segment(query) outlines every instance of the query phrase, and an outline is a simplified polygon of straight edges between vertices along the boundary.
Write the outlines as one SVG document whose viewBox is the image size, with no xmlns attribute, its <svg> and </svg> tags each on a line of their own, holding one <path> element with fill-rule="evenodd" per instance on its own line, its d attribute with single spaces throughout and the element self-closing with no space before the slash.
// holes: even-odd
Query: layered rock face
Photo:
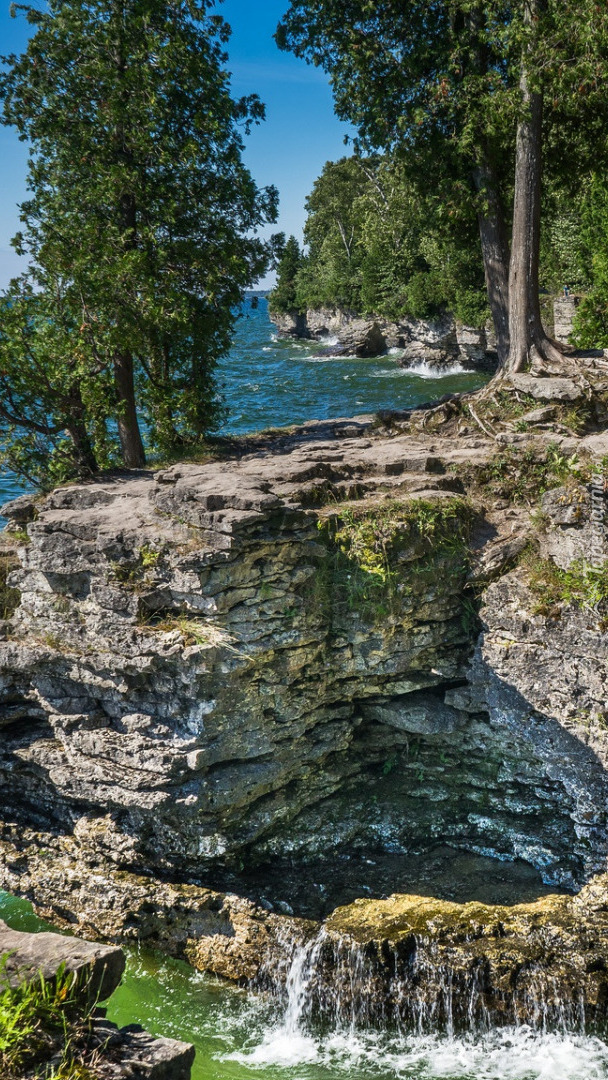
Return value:
<svg viewBox="0 0 608 1080">
<path fill-rule="evenodd" d="M 381 317 L 364 318 L 340 309 L 319 309 L 300 314 L 270 312 L 270 316 L 281 335 L 323 341 L 334 337 L 335 343 L 327 347 L 334 355 L 353 355 L 359 357 L 379 356 L 390 350 L 396 350 L 398 362 L 406 368 L 420 364 L 441 369 L 457 363 L 470 370 L 494 370 L 496 363 L 494 334 L 489 327 L 481 330 L 460 325 L 448 314 L 431 321 L 408 319 L 391 321 Z"/>
<path fill-rule="evenodd" d="M 605 749 L 601 696 L 606 664 L 605 638 L 583 614 L 581 627 L 536 616 L 526 587 L 505 576 L 487 591 L 482 616 L 487 626 L 470 666 L 478 629 L 465 586 L 472 573 L 463 534 L 472 526 L 459 472 L 489 460 L 496 445 L 469 435 L 453 441 L 409 432 L 407 415 L 386 430 L 364 420 L 309 427 L 241 457 L 60 489 L 34 506 L 22 501 L 7 510 L 17 525 L 32 516 L 9 581 L 19 599 L 0 646 L 2 675 L 0 767 L 8 822 L 69 839 L 72 854 L 88 863 L 212 885 L 266 860 L 321 861 L 368 851 L 412 852 L 442 841 L 480 852 L 527 859 L 549 881 L 573 888 L 604 868 L 607 855 Z M 472 525 L 480 580 L 495 574 L 525 543 L 529 522 L 525 511 L 489 512 Z M 14 853 L 7 856 L 11 888 L 19 887 Z M 562 533 L 580 526 L 554 524 Z"/>
<path fill-rule="evenodd" d="M 565 1003 L 575 1020 L 582 995 L 588 1018 L 605 1023 L 608 999 L 606 935 L 608 831 L 605 623 L 591 600 L 569 609 L 540 594 L 527 564 L 514 566 L 528 547 L 544 566 L 567 572 L 597 549 L 597 468 L 608 451 L 605 434 L 576 439 L 554 423 L 557 407 L 532 411 L 491 438 L 471 433 L 476 405 L 443 434 L 432 411 L 322 423 L 233 447 L 229 457 L 63 488 L 40 500 L 21 499 L 8 506 L 3 558 L 5 619 L 0 647 L 0 771 L 4 808 L 0 825 L 0 881 L 58 923 L 96 939 L 145 941 L 222 976 L 261 985 L 284 978 L 303 949 L 311 962 L 311 1006 L 323 1010 L 339 984 L 343 1008 L 418 1022 L 425 1009 L 445 1021 L 531 1019 L 537 1006 L 554 1020 Z M 408 857 L 438 844 L 504 860 L 523 859 L 550 885 L 580 891 L 579 896 L 456 904 L 449 894 L 417 895 Z M 288 875 L 318 883 L 317 907 L 301 903 Z M 516 461 L 517 498 L 500 488 Z M 361 894 L 372 898 L 333 909 Z"/>
</svg>

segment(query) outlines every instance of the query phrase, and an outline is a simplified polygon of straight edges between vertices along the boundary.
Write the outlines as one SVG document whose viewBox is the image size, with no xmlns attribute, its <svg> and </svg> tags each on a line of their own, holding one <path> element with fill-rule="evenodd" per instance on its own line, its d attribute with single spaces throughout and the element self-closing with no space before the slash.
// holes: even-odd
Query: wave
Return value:
<svg viewBox="0 0 608 1080">
<path fill-rule="evenodd" d="M 455 363 L 451 365 L 443 367 L 434 366 L 424 362 L 406 367 L 396 367 L 390 371 L 376 371 L 372 373 L 372 377 L 378 378 L 387 377 L 391 377 L 395 375 L 414 376 L 424 379 L 438 380 L 449 377 L 474 373 L 469 370 L 464 368 L 460 363 Z"/>
</svg>

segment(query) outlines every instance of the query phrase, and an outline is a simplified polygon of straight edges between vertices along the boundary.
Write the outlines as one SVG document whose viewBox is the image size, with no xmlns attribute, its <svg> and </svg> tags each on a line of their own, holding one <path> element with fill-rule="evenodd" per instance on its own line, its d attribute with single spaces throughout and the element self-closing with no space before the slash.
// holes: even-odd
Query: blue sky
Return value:
<svg viewBox="0 0 608 1080">
<path fill-rule="evenodd" d="M 273 229 L 296 234 L 300 239 L 304 218 L 304 201 L 325 162 L 339 157 L 348 152 L 344 145 L 344 136 L 349 129 L 333 115 L 332 96 L 325 74 L 277 48 L 272 37 L 277 24 L 288 5 L 288 0 L 226 0 L 217 7 L 232 27 L 233 33 L 229 48 L 234 97 L 256 92 L 267 106 L 267 121 L 253 131 L 247 142 L 245 160 L 259 185 L 276 184 L 280 193 L 280 219 Z M 27 149 L 12 131 L 0 127 L 0 289 L 19 269 L 19 260 L 10 247 L 10 239 L 19 226 L 17 204 L 25 197 Z M 4 54 L 19 52 L 25 47 L 28 29 L 23 16 L 11 20 L 8 0 L 0 0 L 0 51 Z"/>
</svg>

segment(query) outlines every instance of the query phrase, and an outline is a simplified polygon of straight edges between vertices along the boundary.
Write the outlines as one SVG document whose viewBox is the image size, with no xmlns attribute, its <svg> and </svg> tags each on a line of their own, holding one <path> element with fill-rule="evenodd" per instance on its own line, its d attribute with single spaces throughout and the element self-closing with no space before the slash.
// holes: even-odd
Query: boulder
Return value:
<svg viewBox="0 0 608 1080">
<path fill-rule="evenodd" d="M 36 509 L 36 500 L 34 496 L 30 495 L 24 495 L 4 503 L 0 508 L 0 516 L 7 518 L 19 525 L 25 524 L 34 520 Z"/>
<path fill-rule="evenodd" d="M 59 970 L 74 976 L 82 999 L 86 1001 L 106 1000 L 119 985 L 125 966 L 124 954 L 119 947 L 97 944 L 54 933 L 25 933 L 11 929 L 0 920 L 0 956 L 4 957 L 4 965 L 0 972 L 0 982 L 15 987 L 40 975 L 47 981 L 56 980 Z"/>
<path fill-rule="evenodd" d="M 120 1029 L 105 1019 L 98 1019 L 93 1022 L 91 1044 L 99 1048 L 103 1080 L 120 1080 L 130 1078 L 141 1080 L 190 1080 L 192 1066 L 195 1056 L 195 1049 L 193 1045 L 172 1039 L 155 1037 L 147 1033 L 138 1025 L 130 1025 Z"/>
<path fill-rule="evenodd" d="M 537 400 L 547 401 L 576 402 L 585 396 L 584 390 L 573 379 L 557 377 L 536 377 L 528 374 L 516 373 L 510 376 L 510 381 L 515 388 L 531 396 Z"/>
</svg>

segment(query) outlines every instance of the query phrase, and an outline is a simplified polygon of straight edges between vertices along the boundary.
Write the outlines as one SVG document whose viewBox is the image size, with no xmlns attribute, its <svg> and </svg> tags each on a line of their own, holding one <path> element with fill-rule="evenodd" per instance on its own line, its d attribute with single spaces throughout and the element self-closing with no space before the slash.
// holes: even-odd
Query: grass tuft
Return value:
<svg viewBox="0 0 608 1080">
<path fill-rule="evenodd" d="M 92 1009 L 83 1015 L 78 1006 L 75 976 L 60 972 L 55 980 L 47 982 L 40 976 L 13 989 L 2 978 L 5 959 L 0 968 L 0 984 L 4 984 L 0 992 L 0 1074 L 4 1080 L 75 1080 L 97 1080 L 99 1074 L 87 1059 L 92 1057 L 87 1050 L 87 1033 Z"/>
</svg>

